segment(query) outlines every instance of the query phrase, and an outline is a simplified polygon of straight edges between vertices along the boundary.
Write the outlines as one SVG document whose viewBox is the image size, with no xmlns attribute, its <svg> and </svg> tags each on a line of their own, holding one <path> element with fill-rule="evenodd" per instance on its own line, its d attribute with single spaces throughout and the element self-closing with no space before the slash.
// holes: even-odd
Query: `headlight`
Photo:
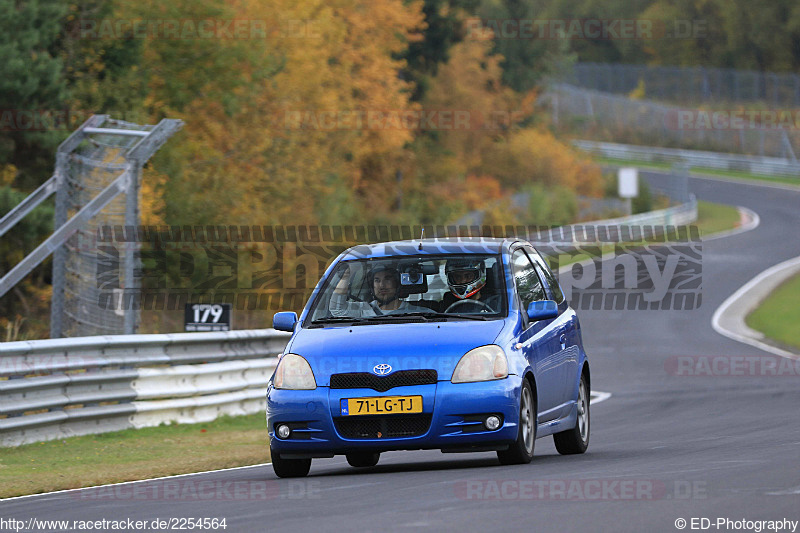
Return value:
<svg viewBox="0 0 800 533">
<path fill-rule="evenodd" d="M 286 353 L 280 360 L 277 367 L 273 384 L 276 389 L 305 390 L 312 390 L 316 388 L 316 382 L 311 368 L 308 362 L 302 356 L 294 354 Z"/>
<path fill-rule="evenodd" d="M 488 345 L 473 349 L 465 354 L 458 363 L 453 374 L 451 381 L 455 383 L 474 382 L 501 379 L 508 376 L 508 365 L 506 356 L 503 349 L 496 345 Z"/>
</svg>

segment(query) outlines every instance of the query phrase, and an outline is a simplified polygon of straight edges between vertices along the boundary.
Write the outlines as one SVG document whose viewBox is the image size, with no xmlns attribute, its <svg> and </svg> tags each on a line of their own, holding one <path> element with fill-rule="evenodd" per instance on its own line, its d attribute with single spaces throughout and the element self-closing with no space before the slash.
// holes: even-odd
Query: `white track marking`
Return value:
<svg viewBox="0 0 800 533">
<path fill-rule="evenodd" d="M 261 467 L 270 465 L 273 463 L 264 463 L 260 464 L 252 465 L 215 470 L 197 472 L 152 478 L 99 485 L 41 493 L 25 495 L 0 499 L 0 503 L 20 499 L 61 494 L 79 491 L 106 487 L 141 483 L 199 475 L 231 471 Z"/>
<path fill-rule="evenodd" d="M 701 238 L 702 242 L 705 242 L 735 235 L 756 229 L 760 224 L 760 216 L 754 211 L 742 206 L 736 206 L 740 213 L 745 215 L 749 220 L 741 226 L 725 231 L 713 234 L 705 238 Z"/>
<path fill-rule="evenodd" d="M 594 405 L 598 403 L 602 402 L 610 398 L 612 394 L 608 392 L 595 391 L 591 391 L 590 396 L 590 405 Z"/>
<path fill-rule="evenodd" d="M 800 256 L 778 264 L 762 272 L 748 282 L 729 297 L 717 308 L 712 318 L 712 328 L 722 335 L 742 343 L 748 344 L 776 355 L 790 359 L 798 359 L 797 355 L 766 343 L 737 331 L 726 328 L 721 323 L 723 316 L 733 306 L 746 297 L 747 293 L 770 277 L 781 274 L 785 274 L 786 270 L 800 266 Z"/>
<path fill-rule="evenodd" d="M 796 495 L 800 494 L 800 486 L 795 487 L 791 488 L 781 491 L 768 492 L 765 494 L 770 495 L 778 495 L 776 496 L 785 495 Z"/>
</svg>

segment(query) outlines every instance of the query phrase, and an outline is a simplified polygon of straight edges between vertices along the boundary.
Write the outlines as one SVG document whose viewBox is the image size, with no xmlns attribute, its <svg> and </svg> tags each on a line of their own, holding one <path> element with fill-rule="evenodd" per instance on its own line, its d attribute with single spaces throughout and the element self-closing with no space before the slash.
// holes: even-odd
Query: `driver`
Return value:
<svg viewBox="0 0 800 533">
<path fill-rule="evenodd" d="M 335 288 L 330 300 L 329 309 L 333 316 L 367 317 L 395 313 L 430 312 L 429 309 L 412 304 L 398 298 L 398 289 L 400 282 L 400 272 L 390 264 L 375 265 L 368 273 L 368 282 L 373 300 L 369 302 L 347 301 L 352 274 L 349 265 Z"/>
<path fill-rule="evenodd" d="M 488 309 L 482 311 L 496 312 L 493 306 L 487 302 L 495 298 L 482 294 L 482 289 L 486 286 L 487 276 L 485 264 L 482 259 L 458 258 L 447 260 L 445 268 L 445 273 L 450 292 L 445 294 L 441 302 L 440 312 L 445 312 L 457 302 L 469 300 L 475 300 L 487 304 Z M 464 311 L 470 306 L 463 304 Z M 454 311 L 458 311 L 457 306 Z"/>
</svg>

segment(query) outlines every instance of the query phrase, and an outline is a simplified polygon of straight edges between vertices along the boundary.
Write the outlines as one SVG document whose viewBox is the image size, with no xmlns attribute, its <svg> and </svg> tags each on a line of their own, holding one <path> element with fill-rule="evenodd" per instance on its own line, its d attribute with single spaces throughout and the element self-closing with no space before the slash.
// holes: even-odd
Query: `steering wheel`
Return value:
<svg viewBox="0 0 800 533">
<path fill-rule="evenodd" d="M 484 309 L 490 313 L 495 313 L 496 311 L 486 303 L 480 300 L 465 299 L 456 301 L 448 307 L 445 311 L 445 313 L 449 313 L 454 309 L 464 305 L 473 305 L 478 307 L 481 309 L 477 312 L 482 312 Z"/>
</svg>

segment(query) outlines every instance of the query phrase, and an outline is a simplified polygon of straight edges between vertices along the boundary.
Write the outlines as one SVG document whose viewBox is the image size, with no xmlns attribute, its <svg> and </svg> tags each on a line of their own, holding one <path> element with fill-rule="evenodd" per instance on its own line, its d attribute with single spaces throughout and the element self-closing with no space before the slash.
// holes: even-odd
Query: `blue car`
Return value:
<svg viewBox="0 0 800 533">
<path fill-rule="evenodd" d="M 501 464 L 523 464 L 532 461 L 535 439 L 553 434 L 557 450 L 563 454 L 585 453 L 589 442 L 590 373 L 577 315 L 565 299 L 554 275 L 531 243 L 517 239 L 464 239 L 403 241 L 354 246 L 341 254 L 326 271 L 298 319 L 296 312 L 275 313 L 273 328 L 293 333 L 267 386 L 267 421 L 273 469 L 279 477 L 307 476 L 312 459 L 345 455 L 349 464 L 358 468 L 377 465 L 381 453 L 396 450 L 438 449 L 444 452 L 496 451 Z"/>
</svg>

